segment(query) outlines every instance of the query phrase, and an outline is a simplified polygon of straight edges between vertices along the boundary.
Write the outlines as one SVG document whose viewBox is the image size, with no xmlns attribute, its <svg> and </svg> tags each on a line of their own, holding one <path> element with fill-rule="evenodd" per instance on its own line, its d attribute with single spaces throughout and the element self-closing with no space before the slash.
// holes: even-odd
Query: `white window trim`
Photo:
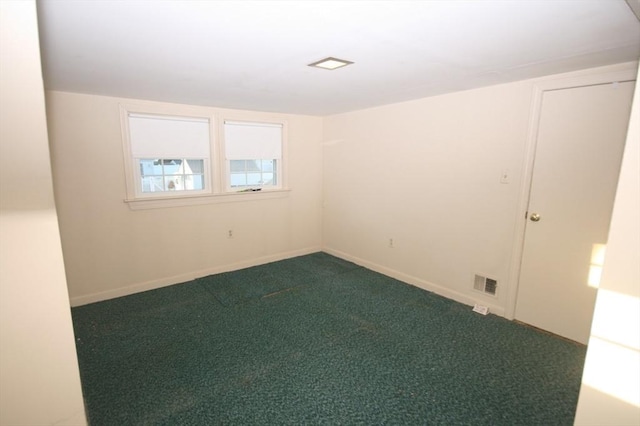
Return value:
<svg viewBox="0 0 640 426">
<path fill-rule="evenodd" d="M 212 113 L 205 113 L 196 107 L 182 106 L 178 108 L 169 105 L 151 104 L 124 104 L 120 104 L 121 137 L 123 149 L 126 195 L 124 201 L 131 210 L 140 210 L 209 204 L 272 199 L 289 197 L 290 190 L 288 184 L 288 128 L 287 121 L 274 117 L 265 117 L 259 113 L 240 115 L 220 115 Z M 210 150 L 210 160 L 205 162 L 205 185 L 205 190 L 196 192 L 188 191 L 160 195 L 154 194 L 142 194 L 137 188 L 140 176 L 132 152 L 129 129 L 129 114 L 155 115 L 198 118 L 209 120 Z M 228 121 L 278 124 L 282 125 L 282 157 L 278 165 L 280 186 L 273 188 L 264 188 L 259 191 L 240 192 L 234 188 L 230 188 L 228 164 L 224 155 L 224 120 Z"/>
<path fill-rule="evenodd" d="M 253 192 L 242 192 L 222 193 L 207 195 L 190 195 L 179 197 L 148 198 L 133 200 L 125 200 L 131 210 L 144 210 L 160 208 L 180 207 L 198 205 L 260 200 L 286 198 L 291 190 L 287 189 L 282 189 L 278 190 L 273 190 Z"/>
<path fill-rule="evenodd" d="M 278 185 L 272 188 L 266 187 L 257 192 L 288 191 L 288 183 L 288 175 L 287 171 L 288 165 L 288 124 L 286 120 L 271 119 L 253 118 L 244 116 L 240 117 L 232 115 L 224 115 L 221 118 L 218 128 L 218 139 L 220 142 L 220 162 L 225 163 L 221 170 L 222 174 L 220 180 L 226 193 L 241 193 L 242 189 L 232 188 L 230 181 L 230 161 L 226 159 L 226 144 L 224 124 L 227 122 L 242 123 L 254 123 L 270 125 L 280 125 L 282 129 L 281 156 L 277 163 L 277 171 Z"/>
</svg>

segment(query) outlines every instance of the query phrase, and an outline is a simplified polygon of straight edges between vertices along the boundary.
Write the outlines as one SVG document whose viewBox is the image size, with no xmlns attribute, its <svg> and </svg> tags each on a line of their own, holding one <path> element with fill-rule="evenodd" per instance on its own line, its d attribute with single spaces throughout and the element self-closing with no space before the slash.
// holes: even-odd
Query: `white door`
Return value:
<svg viewBox="0 0 640 426">
<path fill-rule="evenodd" d="M 515 315 L 516 319 L 567 338 L 586 344 L 589 337 L 597 284 L 593 282 L 600 260 L 593 256 L 607 240 L 609 224 L 630 112 L 634 82 L 623 82 L 547 91 L 543 94 L 530 195 Z"/>
</svg>

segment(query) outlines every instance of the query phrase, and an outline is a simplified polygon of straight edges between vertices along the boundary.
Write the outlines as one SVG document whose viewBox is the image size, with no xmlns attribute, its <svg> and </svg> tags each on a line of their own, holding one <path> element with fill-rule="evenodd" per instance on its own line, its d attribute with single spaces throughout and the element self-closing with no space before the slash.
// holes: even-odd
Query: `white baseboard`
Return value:
<svg viewBox="0 0 640 426">
<path fill-rule="evenodd" d="M 348 254 L 328 247 L 323 247 L 322 251 L 332 255 L 357 264 L 366 268 L 425 290 L 432 292 L 449 299 L 471 306 L 473 306 L 480 301 L 464 294 L 410 275 Z M 505 317 L 505 311 L 504 307 L 488 303 L 483 299 L 482 304 L 489 307 L 490 312 L 499 316 Z"/>
<path fill-rule="evenodd" d="M 326 247 L 322 248 L 318 246 L 265 256 L 191 272 L 138 283 L 102 292 L 70 298 L 71 307 L 75 307 L 139 293 L 189 281 L 210 275 L 242 269 L 322 251 L 382 274 L 467 305 L 472 306 L 479 301 L 466 295 L 387 267 L 348 254 L 337 250 Z M 488 306 L 491 313 L 501 316 L 505 316 L 505 309 L 497 305 L 488 304 L 485 300 L 481 303 Z"/>
<path fill-rule="evenodd" d="M 71 307 L 75 307 L 129 295 L 185 282 L 210 275 L 242 269 L 313 253 L 321 251 L 321 247 L 317 246 L 298 250 L 270 255 L 257 258 L 249 259 L 238 262 L 172 276 L 166 277 L 129 285 L 106 291 L 80 296 L 70 298 Z"/>
</svg>

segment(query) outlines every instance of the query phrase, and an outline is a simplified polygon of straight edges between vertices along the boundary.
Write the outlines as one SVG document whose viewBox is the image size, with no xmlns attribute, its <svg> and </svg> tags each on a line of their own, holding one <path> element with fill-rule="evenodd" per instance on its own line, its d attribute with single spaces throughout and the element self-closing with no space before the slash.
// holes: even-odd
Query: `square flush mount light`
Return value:
<svg viewBox="0 0 640 426">
<path fill-rule="evenodd" d="M 311 67 L 321 68 L 329 70 L 333 70 L 339 68 L 352 64 L 353 62 L 335 58 L 329 57 L 307 65 Z"/>
</svg>

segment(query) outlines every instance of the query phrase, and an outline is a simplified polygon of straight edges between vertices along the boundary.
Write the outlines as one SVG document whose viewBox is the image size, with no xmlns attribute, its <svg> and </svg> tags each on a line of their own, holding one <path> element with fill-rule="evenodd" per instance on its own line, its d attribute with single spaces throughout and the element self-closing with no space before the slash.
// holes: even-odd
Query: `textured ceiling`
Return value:
<svg viewBox="0 0 640 426">
<path fill-rule="evenodd" d="M 45 85 L 46 89 L 200 105 L 303 114 L 326 115 L 578 69 L 636 60 L 640 55 L 640 23 L 624 0 L 402 1 L 89 1 L 43 0 L 38 2 Z M 355 62 L 351 66 L 332 71 L 311 68 L 306 65 L 330 55 Z"/>
</svg>

